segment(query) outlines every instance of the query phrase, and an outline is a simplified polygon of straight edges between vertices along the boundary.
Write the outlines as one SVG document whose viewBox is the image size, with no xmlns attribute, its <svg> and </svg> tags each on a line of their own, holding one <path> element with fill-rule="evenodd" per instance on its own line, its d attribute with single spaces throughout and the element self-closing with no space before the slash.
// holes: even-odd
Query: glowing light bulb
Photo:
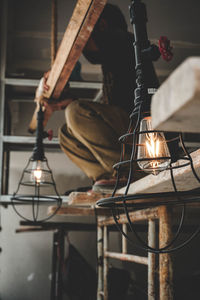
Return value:
<svg viewBox="0 0 200 300">
<path fill-rule="evenodd" d="M 45 178 L 44 173 L 42 166 L 43 161 L 34 161 L 32 166 L 31 177 L 32 178 L 30 178 L 33 183 L 39 184 L 43 183 Z"/>
<path fill-rule="evenodd" d="M 33 175 L 35 179 L 36 182 L 39 183 L 40 183 L 42 176 L 42 171 L 39 169 L 37 169 L 33 171 Z"/>
<path fill-rule="evenodd" d="M 157 132 L 152 129 L 151 117 L 145 117 L 141 122 L 140 127 L 140 131 L 138 143 L 138 150 L 137 154 L 138 164 L 140 168 L 144 171 L 148 173 L 152 173 L 153 175 L 157 175 L 161 171 L 165 170 L 169 166 L 170 162 L 170 155 L 165 137 L 162 132 Z"/>
</svg>

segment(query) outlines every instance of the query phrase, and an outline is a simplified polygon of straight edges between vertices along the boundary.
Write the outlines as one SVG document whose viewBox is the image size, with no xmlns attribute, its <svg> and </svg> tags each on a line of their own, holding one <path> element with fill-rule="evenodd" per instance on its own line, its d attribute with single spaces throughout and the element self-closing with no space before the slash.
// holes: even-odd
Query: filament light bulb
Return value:
<svg viewBox="0 0 200 300">
<path fill-rule="evenodd" d="M 39 169 L 37 169 L 33 171 L 33 174 L 36 182 L 39 183 L 40 183 L 42 176 L 42 171 Z"/>
<path fill-rule="evenodd" d="M 153 131 L 151 121 L 151 117 L 146 117 L 141 121 L 140 126 L 140 131 L 138 143 L 138 148 L 137 157 L 139 166 L 144 172 L 151 173 L 156 176 L 159 172 L 165 170 L 169 166 L 170 162 L 170 155 L 165 137 L 162 132 Z"/>
<path fill-rule="evenodd" d="M 41 161 L 35 161 L 32 166 L 31 177 L 32 178 L 30 178 L 33 183 L 40 184 L 44 182 L 45 181 L 45 177 L 44 172 L 42 166 L 43 166 L 43 162 Z"/>
</svg>

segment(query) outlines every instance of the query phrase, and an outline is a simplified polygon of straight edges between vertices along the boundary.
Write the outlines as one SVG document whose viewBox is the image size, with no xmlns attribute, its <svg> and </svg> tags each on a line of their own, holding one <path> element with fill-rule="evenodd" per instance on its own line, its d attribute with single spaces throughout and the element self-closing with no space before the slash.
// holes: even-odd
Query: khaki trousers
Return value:
<svg viewBox="0 0 200 300">
<path fill-rule="evenodd" d="M 113 165 L 118 162 L 120 158 L 121 146 L 117 139 L 122 135 L 126 133 L 128 127 L 129 119 L 128 114 L 119 107 L 82 100 L 76 100 L 69 104 L 65 111 L 66 123 L 59 129 L 59 137 L 61 148 L 74 163 L 81 168 L 88 177 L 94 180 L 101 178 L 107 178 L 114 175 Z"/>
</svg>

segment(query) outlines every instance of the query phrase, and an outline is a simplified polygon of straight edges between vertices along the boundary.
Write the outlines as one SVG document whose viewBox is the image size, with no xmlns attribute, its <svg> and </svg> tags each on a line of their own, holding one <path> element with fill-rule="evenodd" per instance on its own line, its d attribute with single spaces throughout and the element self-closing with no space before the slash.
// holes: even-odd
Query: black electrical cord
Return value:
<svg viewBox="0 0 200 300">
<path fill-rule="evenodd" d="M 136 244 L 129 238 L 127 234 L 125 234 L 121 228 L 114 212 L 114 210 L 112 207 L 112 211 L 113 217 L 118 228 L 122 235 L 123 235 L 137 248 L 151 252 L 156 254 L 163 253 L 170 253 L 180 249 L 184 247 L 192 241 L 200 232 L 200 226 L 197 227 L 197 229 L 189 238 L 179 245 L 173 248 L 169 249 L 167 248 L 171 247 L 178 238 L 180 236 L 181 230 L 182 230 L 185 216 L 185 205 L 183 202 L 183 207 L 180 222 L 176 233 L 174 238 L 171 240 L 169 244 L 162 248 L 153 248 L 147 245 L 141 238 L 138 234 L 134 227 L 133 223 L 131 222 L 128 210 L 126 204 L 126 199 L 123 198 L 123 204 L 129 226 L 131 230 L 135 235 L 141 244 L 140 246 Z M 200 183 L 200 179 L 196 173 L 196 172 L 193 165 L 192 159 L 185 146 L 181 134 L 180 139 L 181 143 L 186 154 L 190 159 L 191 168 L 193 173 L 198 181 Z M 171 178 L 175 194 L 177 193 L 177 189 L 173 174 L 173 167 L 171 166 L 170 170 Z M 177 200 L 181 200 L 179 196 L 177 196 Z M 128 192 L 128 189 L 125 191 Z"/>
<path fill-rule="evenodd" d="M 168 244 L 166 247 L 162 247 L 165 249 L 159 248 L 155 248 L 147 247 L 137 244 L 130 239 L 128 235 L 122 230 L 113 210 L 112 208 L 112 214 L 115 221 L 117 227 L 121 234 L 125 237 L 126 237 L 129 242 L 136 248 L 156 254 L 167 253 L 171 253 L 181 249 L 190 243 L 200 232 L 200 225 L 197 229 L 186 241 L 175 247 L 170 249 L 166 249 L 167 246 L 168 248 Z"/>
<path fill-rule="evenodd" d="M 185 153 L 188 157 L 190 159 L 190 163 L 193 174 L 198 182 L 200 183 L 200 179 L 197 173 L 196 172 L 194 167 L 192 158 L 190 154 L 185 146 L 182 135 L 182 133 L 180 133 L 180 141 L 183 149 Z"/>
<path fill-rule="evenodd" d="M 21 214 L 16 207 L 16 203 L 20 204 L 27 203 L 32 203 L 32 218 L 34 222 L 44 222 L 48 220 L 54 216 L 60 208 L 62 203 L 62 199 L 60 197 L 58 193 L 53 175 L 46 158 L 44 154 L 43 141 L 44 136 L 43 127 L 44 112 L 40 103 L 40 108 L 37 114 L 37 122 L 36 141 L 33 149 L 33 153 L 26 166 L 22 174 L 16 191 L 11 198 L 12 206 L 17 215 L 26 221 L 32 221 Z M 28 181 L 23 182 L 24 175 L 28 173 L 30 176 L 30 171 L 28 168 L 29 164 L 35 161 L 41 161 L 46 163 L 47 169 L 45 170 L 50 176 L 51 180 L 44 182 L 44 184 L 53 186 L 55 195 L 54 197 L 50 196 L 40 196 L 40 185 L 36 182 L 33 184 Z M 49 216 L 45 218 L 38 220 L 39 212 L 39 207 L 40 203 L 44 203 L 46 202 L 57 203 L 57 206 L 53 213 Z M 34 195 L 18 195 L 19 190 L 21 185 L 30 186 L 34 187 Z"/>
<path fill-rule="evenodd" d="M 200 233 L 200 226 L 197 227 L 197 230 L 192 233 L 189 238 L 179 245 L 173 248 L 169 248 L 173 245 L 180 235 L 184 222 L 186 208 L 184 199 L 181 199 L 180 194 L 178 193 L 173 173 L 173 169 L 179 168 L 190 164 L 193 173 L 198 182 L 200 183 L 200 179 L 195 171 L 192 159 L 185 146 L 181 134 L 179 138 L 183 149 L 186 155 L 184 159 L 190 161 L 180 166 L 172 166 L 171 162 L 169 167 L 175 198 L 177 198 L 177 203 L 183 204 L 182 211 L 178 228 L 174 237 L 165 247 L 157 248 L 150 247 L 139 235 L 130 219 L 128 208 L 127 200 L 131 200 L 131 195 L 128 196 L 128 193 L 133 173 L 133 162 L 139 161 L 136 158 L 136 143 L 138 132 L 139 123 L 144 116 L 150 114 L 144 112 L 145 107 L 148 107 L 148 103 L 145 103 L 145 98 L 149 96 L 143 82 L 143 74 L 141 54 L 142 50 L 149 45 L 146 28 L 146 22 L 147 22 L 145 6 L 140 0 L 133 0 L 130 7 L 131 23 L 133 27 L 135 39 L 134 45 L 136 68 L 136 84 L 134 104 L 134 109 L 130 116 L 131 122 L 130 121 L 128 132 L 119 139 L 122 143 L 120 162 L 113 167 L 117 168 L 117 178 L 115 187 L 112 196 L 109 200 L 113 198 L 109 205 L 112 203 L 112 211 L 113 217 L 118 228 L 122 235 L 123 235 L 136 247 L 156 254 L 163 253 L 170 253 L 182 248 L 187 245 L 190 241 Z M 129 238 L 127 234 L 123 232 L 118 221 L 120 219 L 116 215 L 115 210 L 117 206 L 114 200 L 119 200 L 115 196 L 120 178 L 120 170 L 123 165 L 129 163 L 130 165 L 126 188 L 124 195 L 121 199 L 130 229 L 140 243 L 140 245 L 136 244 Z M 129 161 L 123 161 L 124 157 L 125 141 L 131 134 L 133 139 L 132 144 L 132 149 Z M 131 132 L 133 125 L 133 119 L 136 120 L 133 131 Z M 163 200 L 162 205 L 171 203 Z M 134 209 L 134 203 L 130 206 Z M 156 193 L 159 194 L 162 196 L 162 193 Z"/>
<path fill-rule="evenodd" d="M 23 171 L 16 191 L 11 198 L 11 203 L 14 210 L 18 216 L 26 221 L 32 221 L 21 214 L 16 207 L 16 203 L 20 203 L 20 205 L 24 203 L 28 203 L 32 202 L 32 213 L 33 221 L 36 222 L 45 222 L 55 216 L 62 204 L 62 200 L 59 195 L 56 187 L 54 179 L 53 174 L 49 166 L 47 159 L 44 157 L 43 159 L 45 160 L 48 170 L 49 173 L 51 177 L 51 181 L 55 191 L 56 197 L 51 197 L 45 196 L 46 201 L 56 203 L 57 206 L 54 212 L 49 216 L 45 218 L 38 220 L 39 210 L 39 205 L 41 201 L 39 195 L 39 185 L 38 187 L 36 183 L 34 186 L 35 186 L 35 195 L 27 195 L 28 198 L 32 198 L 27 200 L 26 201 L 26 196 L 17 196 L 18 193 L 23 179 L 24 173 Z M 26 170 L 32 158 L 30 158 L 24 170 Z M 36 198 L 37 200 L 34 199 Z"/>
<path fill-rule="evenodd" d="M 127 207 L 125 198 L 123 198 L 123 205 L 128 222 L 129 226 L 131 230 L 135 235 L 138 240 L 141 244 L 142 245 L 137 245 L 138 248 L 154 253 L 170 253 L 182 248 L 183 247 L 189 243 L 194 237 L 199 234 L 200 230 L 200 225 L 197 229 L 187 240 L 176 247 L 169 249 L 167 248 L 169 248 L 173 245 L 180 235 L 184 223 L 185 213 L 186 208 L 185 207 L 185 203 L 183 203 L 183 206 L 180 220 L 178 228 L 176 233 L 174 237 L 165 247 L 159 248 L 153 248 L 144 242 L 135 229 L 133 224 L 130 219 L 129 213 Z M 129 173 L 125 195 L 127 195 L 131 181 L 132 177 L 132 165 L 136 152 L 136 132 L 138 128 L 141 117 L 141 106 L 139 106 L 137 119 L 136 126 L 133 132 L 133 140 L 131 156 L 130 161 L 130 168 Z M 171 178 L 175 194 L 177 194 L 177 189 L 173 174 L 173 168 L 171 164 L 170 165 L 170 170 Z M 186 154 L 190 159 L 191 168 L 193 165 L 192 159 L 191 157 L 186 149 L 183 141 L 182 136 L 180 136 L 180 140 L 184 150 Z M 115 215 L 114 219 L 118 229 L 120 228 L 120 232 L 126 237 L 128 237 L 123 231 L 118 224 L 118 220 Z M 195 172 L 196 176 L 194 176 L 200 180 L 198 176 L 195 171 L 194 166 L 192 169 L 193 173 Z M 180 197 L 176 195 L 177 199 L 180 200 Z M 116 187 L 113 194 L 115 194 L 117 187 Z M 127 239 L 130 240 L 129 238 Z M 135 243 L 134 244 L 136 247 Z"/>
<path fill-rule="evenodd" d="M 137 109 L 138 113 L 136 124 L 136 125 L 133 132 L 133 137 L 132 150 L 130 160 L 130 166 L 128 179 L 126 189 L 124 195 L 127 195 L 130 185 L 132 177 L 132 164 L 136 154 L 136 133 L 138 129 L 140 120 L 141 120 L 141 104 L 140 104 Z M 141 244 L 146 248 L 150 250 L 154 251 L 154 249 L 154 248 L 148 246 L 138 234 L 133 225 L 130 219 L 128 210 L 126 205 L 126 201 L 127 200 L 123 199 L 123 205 L 128 222 L 129 226 L 131 230 L 135 235 Z M 162 248 L 155 249 L 157 251 L 162 251 L 169 248 L 171 246 L 172 246 L 179 236 L 180 233 L 183 226 L 185 214 L 185 204 L 183 204 L 183 207 L 180 222 L 176 233 L 174 238 L 173 238 L 169 244 Z M 171 168 L 170 170 L 173 186 L 176 193 L 177 191 L 177 190 L 173 175 L 173 171 Z M 131 127 L 130 125 L 129 128 Z M 114 193 L 115 195 L 115 190 Z"/>
</svg>

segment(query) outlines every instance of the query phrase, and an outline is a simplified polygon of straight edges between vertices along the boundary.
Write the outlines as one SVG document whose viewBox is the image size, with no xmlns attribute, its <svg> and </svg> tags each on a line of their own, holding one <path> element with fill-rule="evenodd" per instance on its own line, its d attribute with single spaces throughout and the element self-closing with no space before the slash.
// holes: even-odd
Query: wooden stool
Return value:
<svg viewBox="0 0 200 300">
<path fill-rule="evenodd" d="M 64 206 L 58 211 L 57 215 L 90 216 L 96 216 L 97 222 L 97 259 L 98 277 L 97 300 L 108 300 L 108 286 L 107 282 L 108 268 L 108 262 L 109 258 L 132 262 L 147 265 L 148 267 L 148 300 L 156 300 L 155 277 L 156 272 L 155 267 L 156 255 L 153 253 L 148 253 L 148 257 L 144 257 L 128 254 L 127 253 L 127 240 L 122 236 L 122 253 L 110 252 L 108 249 L 109 238 L 108 229 L 116 230 L 115 222 L 111 214 L 110 209 L 95 206 L 96 201 L 102 198 L 109 197 L 109 195 L 93 193 L 72 193 L 69 198 L 70 198 L 69 203 L 74 204 Z M 161 206 L 155 208 L 139 210 L 130 213 L 131 222 L 148 221 L 148 245 L 153 248 L 156 247 L 156 227 L 155 222 L 157 218 L 159 221 L 159 248 L 166 246 L 170 242 L 171 238 L 170 211 L 166 206 Z M 172 276 L 173 278 L 172 259 L 170 254 L 160 254 L 159 259 L 159 300 L 169 300 L 173 299 Z M 127 224 L 128 222 L 125 214 L 119 212 L 120 217 L 119 222 L 122 226 L 123 230 L 127 233 Z M 57 208 L 54 207 L 49 207 L 48 211 L 51 213 Z"/>
<path fill-rule="evenodd" d="M 99 267 L 98 278 L 98 283 L 97 300 L 108 300 L 108 285 L 107 281 L 108 271 L 108 262 L 109 258 L 132 262 L 147 265 L 148 269 L 148 300 L 154 300 L 159 298 L 156 295 L 155 280 L 156 268 L 155 270 L 156 254 L 149 252 L 147 257 L 143 257 L 134 255 L 127 254 L 127 239 L 122 235 L 122 253 L 110 252 L 108 248 L 109 239 L 108 228 L 114 224 L 115 224 L 113 217 L 107 217 L 99 216 L 98 219 L 97 239 L 98 245 L 98 261 L 103 261 L 102 265 Z M 159 247 L 164 247 L 171 241 L 171 237 L 170 213 L 164 205 L 157 208 L 146 209 L 130 212 L 130 219 L 133 223 L 145 220 L 148 221 L 148 245 L 153 248 L 156 247 L 156 227 L 155 220 L 159 219 Z M 172 276 L 173 278 L 172 259 L 170 254 L 160 254 L 159 259 L 159 284 L 160 300 L 168 300 L 173 299 Z M 118 223 L 122 225 L 123 232 L 127 233 L 127 224 L 128 222 L 125 214 L 120 214 Z"/>
</svg>

